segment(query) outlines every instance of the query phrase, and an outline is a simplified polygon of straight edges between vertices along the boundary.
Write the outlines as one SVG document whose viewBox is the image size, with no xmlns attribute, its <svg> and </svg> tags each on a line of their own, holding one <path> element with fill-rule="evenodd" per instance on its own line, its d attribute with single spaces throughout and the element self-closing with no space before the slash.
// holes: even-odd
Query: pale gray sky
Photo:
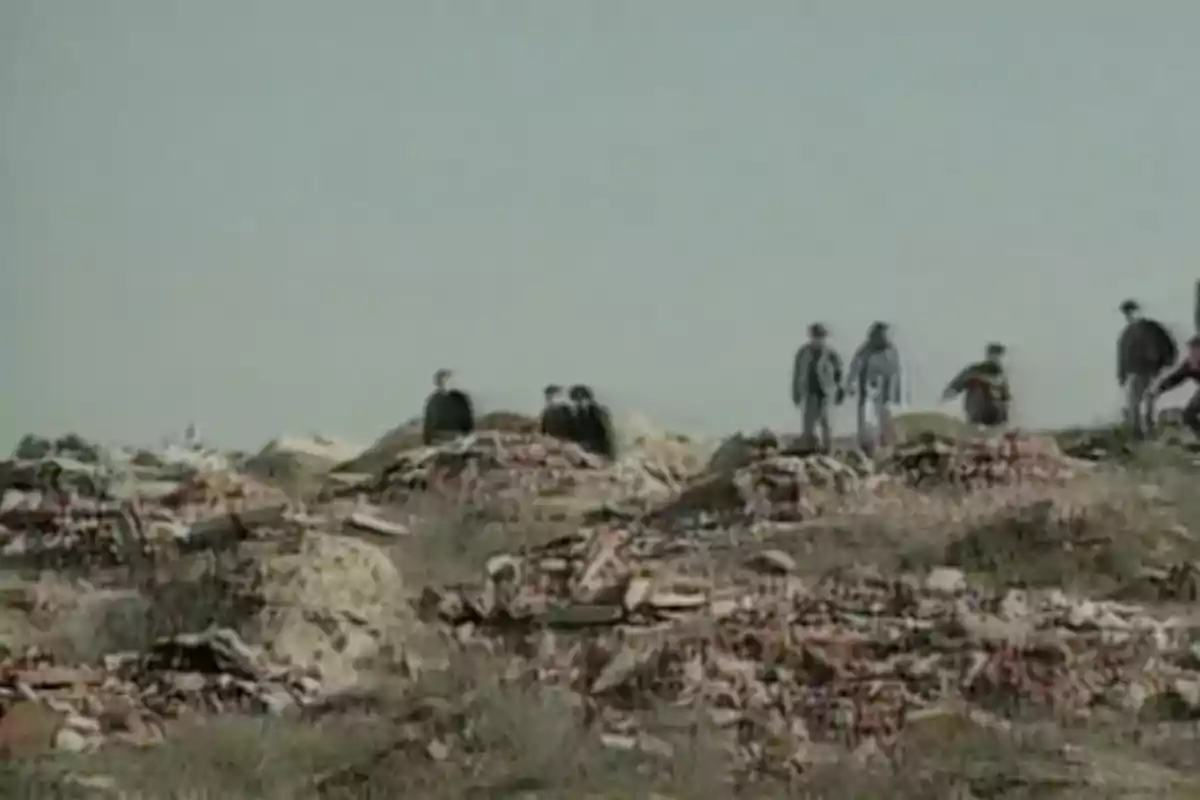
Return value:
<svg viewBox="0 0 1200 800">
<path fill-rule="evenodd" d="M 249 445 L 281 431 L 325 430 L 366 440 L 418 410 L 435 367 L 452 365 L 482 404 L 537 408 L 544 382 L 586 380 L 615 403 L 689 430 L 796 424 L 787 393 L 791 358 L 809 320 L 826 320 L 847 356 L 874 317 L 893 320 L 914 373 L 914 401 L 929 406 L 950 374 L 992 338 L 1009 342 L 1023 422 L 1050 425 L 1114 414 L 1118 401 L 1113 365 L 1119 300 L 1131 294 L 1182 331 L 1190 326 L 1192 280 L 1200 275 L 1200 4 L 1187 0 L 1049 0 L 965 4 L 959 0 L 488 0 L 3 0 L 0 4 L 0 413 L 0 440 L 70 428 L 104 438 L 149 441 L 195 418 L 214 440 Z"/>
</svg>

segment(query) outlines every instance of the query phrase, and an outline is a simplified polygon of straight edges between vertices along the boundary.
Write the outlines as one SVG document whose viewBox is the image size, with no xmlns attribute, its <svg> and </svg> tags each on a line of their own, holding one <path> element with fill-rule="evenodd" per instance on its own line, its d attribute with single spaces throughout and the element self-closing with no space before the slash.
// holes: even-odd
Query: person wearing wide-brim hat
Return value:
<svg viewBox="0 0 1200 800">
<path fill-rule="evenodd" d="M 832 429 L 830 417 L 831 407 L 844 401 L 843 370 L 841 358 L 828 341 L 828 329 L 821 322 L 813 322 L 808 329 L 808 341 L 797 350 L 794 360 L 791 389 L 791 397 L 794 406 L 801 410 L 803 436 L 807 445 L 814 445 L 827 453 L 832 447 Z"/>
</svg>

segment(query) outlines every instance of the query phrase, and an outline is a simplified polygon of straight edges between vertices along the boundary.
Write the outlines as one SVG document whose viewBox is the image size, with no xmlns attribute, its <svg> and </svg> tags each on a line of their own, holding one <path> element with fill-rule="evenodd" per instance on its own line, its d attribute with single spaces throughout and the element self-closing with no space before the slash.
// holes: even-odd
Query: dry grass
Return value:
<svg viewBox="0 0 1200 800">
<path fill-rule="evenodd" d="M 1009 486 L 965 492 L 947 490 L 933 493 L 899 489 L 863 502 L 855 500 L 844 509 L 794 530 L 772 534 L 766 543 L 791 553 L 805 572 L 813 574 L 867 564 L 885 572 L 921 570 L 942 565 L 957 566 L 985 585 L 1052 586 L 1089 594 L 1109 594 L 1135 581 L 1144 569 L 1200 558 L 1200 543 L 1187 532 L 1200 518 L 1200 502 L 1191 490 L 1190 479 L 1174 471 L 1144 472 L 1137 481 L 1109 472 L 1084 477 L 1066 486 Z"/>
</svg>

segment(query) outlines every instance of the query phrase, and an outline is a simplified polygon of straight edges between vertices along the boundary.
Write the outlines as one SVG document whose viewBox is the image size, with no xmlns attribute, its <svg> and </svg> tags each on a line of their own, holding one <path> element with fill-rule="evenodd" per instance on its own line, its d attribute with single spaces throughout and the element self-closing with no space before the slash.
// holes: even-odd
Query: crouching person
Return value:
<svg viewBox="0 0 1200 800">
<path fill-rule="evenodd" d="M 970 364 L 951 380 L 943 394 L 943 400 L 948 401 L 961 394 L 964 398 L 964 411 L 968 421 L 975 426 L 986 429 L 992 429 L 1004 426 L 1008 423 L 1011 403 L 1011 394 L 1006 371 L 1003 364 L 1004 346 L 998 343 L 991 343 L 986 348 L 984 360 Z"/>
<path fill-rule="evenodd" d="M 1200 334 L 1188 340 L 1184 359 L 1172 370 L 1160 379 L 1151 391 L 1151 396 L 1154 401 L 1163 394 L 1187 382 L 1200 384 Z M 1196 391 L 1183 409 L 1182 422 L 1200 439 L 1200 391 Z"/>
</svg>

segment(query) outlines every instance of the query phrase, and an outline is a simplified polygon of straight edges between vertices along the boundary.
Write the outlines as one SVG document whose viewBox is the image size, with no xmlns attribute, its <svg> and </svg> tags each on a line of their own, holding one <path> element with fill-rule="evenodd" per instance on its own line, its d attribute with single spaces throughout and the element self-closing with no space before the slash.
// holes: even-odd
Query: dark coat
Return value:
<svg viewBox="0 0 1200 800">
<path fill-rule="evenodd" d="M 1118 383 L 1123 384 L 1131 375 L 1154 376 L 1163 370 L 1172 367 L 1179 357 L 1178 346 L 1173 336 L 1162 324 L 1152 319 L 1142 318 L 1128 324 L 1119 337 L 1117 351 L 1117 371 Z"/>
<path fill-rule="evenodd" d="M 540 430 L 542 434 L 565 440 L 572 440 L 574 431 L 574 414 L 572 405 L 564 402 L 549 403 L 543 410 L 540 419 Z"/>
<path fill-rule="evenodd" d="M 576 405 L 573 422 L 573 439 L 589 452 L 608 458 L 615 458 L 615 438 L 612 427 L 610 414 L 604 406 L 594 401 Z"/>
<path fill-rule="evenodd" d="M 995 426 L 1007 423 L 1012 398 L 1007 376 L 1002 365 L 991 361 L 982 361 L 968 365 L 951 381 L 946 390 L 947 395 L 964 394 L 964 412 L 969 422 L 976 425 Z"/>
<path fill-rule="evenodd" d="M 473 406 L 469 397 L 462 391 L 455 389 L 436 391 L 430 395 L 425 404 L 423 431 L 423 441 L 427 445 L 446 439 L 468 434 L 474 431 L 475 423 Z"/>
</svg>

